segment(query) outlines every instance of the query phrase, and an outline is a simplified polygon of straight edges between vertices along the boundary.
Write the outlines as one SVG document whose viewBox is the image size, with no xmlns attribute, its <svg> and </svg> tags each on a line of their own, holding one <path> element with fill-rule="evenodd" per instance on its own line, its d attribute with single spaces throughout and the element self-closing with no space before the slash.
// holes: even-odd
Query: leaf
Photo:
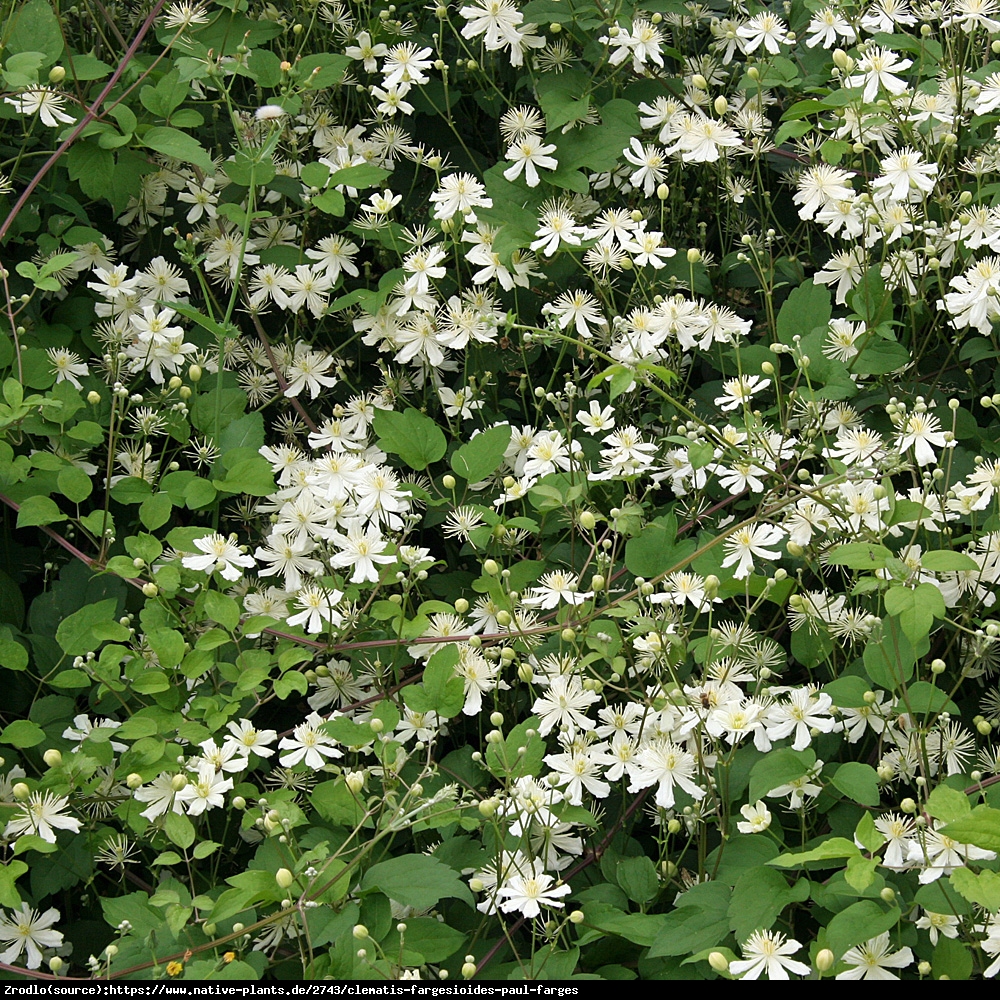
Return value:
<svg viewBox="0 0 1000 1000">
<path fill-rule="evenodd" d="M 922 568 L 934 572 L 942 572 L 965 571 L 980 572 L 980 567 L 968 554 L 947 550 L 933 550 L 921 554 L 920 563 Z"/>
<path fill-rule="evenodd" d="M 419 471 L 442 458 L 447 449 L 447 441 L 442 431 L 432 419 L 412 407 L 401 413 L 377 408 L 374 419 L 374 428 L 379 437 L 378 446 L 387 452 L 398 455 L 410 468 Z"/>
<path fill-rule="evenodd" d="M 672 512 L 664 516 L 659 517 L 645 526 L 639 535 L 628 540 L 625 551 L 625 567 L 634 575 L 650 579 L 669 571 L 677 563 L 691 554 L 695 548 L 695 544 L 692 540 L 676 544 L 676 517 Z"/>
<path fill-rule="evenodd" d="M 234 599 L 228 596 L 209 589 L 205 594 L 205 600 L 204 604 L 206 614 L 229 632 L 235 631 L 241 616 L 240 607 Z"/>
<path fill-rule="evenodd" d="M 836 546 L 828 551 L 826 561 L 831 565 L 842 565 L 849 568 L 873 570 L 884 567 L 887 559 L 892 558 L 893 554 L 890 550 L 881 544 L 862 542 L 855 542 Z"/>
<path fill-rule="evenodd" d="M 832 777 L 832 784 L 850 800 L 862 805 L 877 806 L 880 802 L 880 796 L 878 788 L 878 777 L 874 769 L 869 765 L 858 762 L 848 762 L 840 765 Z"/>
<path fill-rule="evenodd" d="M 834 705 L 841 707 L 858 708 L 867 704 L 864 697 L 869 689 L 869 685 L 864 678 L 853 675 L 844 675 L 825 685 L 822 690 L 832 698 Z"/>
<path fill-rule="evenodd" d="M 82 655 L 93 650 L 98 643 L 93 634 L 93 626 L 112 622 L 118 615 L 118 599 L 109 598 L 93 604 L 86 605 L 64 619 L 59 625 L 56 631 L 56 640 L 63 652 L 70 656 Z"/>
<path fill-rule="evenodd" d="M 736 882 L 728 909 L 729 926 L 740 942 L 744 941 L 756 930 L 770 928 L 788 905 L 793 902 L 802 902 L 809 897 L 809 880 L 800 879 L 790 887 L 786 878 L 772 868 L 765 866 L 758 866 L 745 871 Z"/>
<path fill-rule="evenodd" d="M 785 748 L 772 752 L 755 763 L 751 771 L 749 791 L 749 801 L 754 802 L 764 799 L 772 790 L 806 775 L 815 762 L 815 755 L 810 751 L 797 751 Z"/>
<path fill-rule="evenodd" d="M 0 743 L 11 745 L 19 749 L 26 749 L 37 745 L 45 739 L 45 734 L 43 729 L 35 723 L 27 720 L 17 720 L 6 726 L 0 735 Z"/>
<path fill-rule="evenodd" d="M 946 692 L 926 681 L 919 681 L 908 686 L 905 695 L 905 705 L 908 711 L 920 715 L 930 715 L 946 711 L 959 715 L 959 710 L 953 701 L 949 699 Z"/>
<path fill-rule="evenodd" d="M 806 851 L 783 854 L 771 860 L 769 864 L 781 867 L 801 867 L 810 862 L 829 860 L 836 860 L 860 856 L 860 851 L 852 841 L 845 838 L 833 836 L 828 838 L 816 847 Z"/>
<path fill-rule="evenodd" d="M 914 643 L 927 636 L 930 632 L 935 618 L 945 618 L 946 610 L 943 596 L 935 584 L 923 583 L 914 588 L 899 586 L 892 586 L 883 597 L 888 614 L 898 617 L 904 634 Z"/>
<path fill-rule="evenodd" d="M 38 52 L 44 57 L 43 66 L 49 66 L 56 62 L 62 55 L 65 45 L 60 24 L 48 0 L 29 0 L 28 3 L 13 8 L 12 22 L 8 20 L 9 35 L 6 46 L 7 53 Z"/>
<path fill-rule="evenodd" d="M 827 326 L 832 314 L 832 306 L 830 292 L 826 286 L 807 281 L 795 288 L 784 302 L 778 314 L 776 326 L 778 339 L 787 346 L 793 346 L 795 336 L 806 337 L 814 328 Z"/>
<path fill-rule="evenodd" d="M 413 711 L 423 713 L 434 711 L 442 718 L 450 718 L 461 712 L 464 702 L 464 685 L 462 679 L 455 676 L 454 667 L 458 662 L 460 653 L 457 644 L 449 643 L 430 657 L 424 670 L 422 684 L 412 685 L 403 689 L 404 702 Z"/>
<path fill-rule="evenodd" d="M 196 166 L 207 174 L 213 174 L 215 169 L 214 162 L 209 154 L 194 137 L 177 129 L 166 126 L 153 126 L 142 135 L 143 144 L 161 154 Z"/>
<path fill-rule="evenodd" d="M 969 902 L 983 906 L 993 914 L 1000 909 L 1000 875 L 992 871 L 984 870 L 975 875 L 969 868 L 956 868 L 951 875 L 951 883 L 958 892 Z"/>
<path fill-rule="evenodd" d="M 183 849 L 189 848 L 194 842 L 196 836 L 193 823 L 187 816 L 174 813 L 170 811 L 166 815 L 164 823 L 164 829 L 170 841 Z"/>
<path fill-rule="evenodd" d="M 666 915 L 661 929 L 648 952 L 648 958 L 688 955 L 720 943 L 729 933 L 729 909 L 731 894 L 729 887 L 718 882 L 709 882 L 696 885 L 678 897 L 675 909 Z"/>
<path fill-rule="evenodd" d="M 344 186 L 359 189 L 376 186 L 382 183 L 389 175 L 387 171 L 372 164 L 359 164 L 334 171 L 329 177 L 328 184 L 332 187 Z"/>
<path fill-rule="evenodd" d="M 222 480 L 213 480 L 212 484 L 219 492 L 240 493 L 262 497 L 271 495 L 277 489 L 274 479 L 271 464 L 259 455 L 237 461 Z"/>
<path fill-rule="evenodd" d="M 451 459 L 451 466 L 454 472 L 471 483 L 478 483 L 499 468 L 511 439 L 511 430 L 509 425 L 499 425 L 480 433 L 456 450 Z"/>
<path fill-rule="evenodd" d="M 900 910 L 894 906 L 886 912 L 876 902 L 869 900 L 862 900 L 848 907 L 834 916 L 827 927 L 827 944 L 839 959 L 852 947 L 893 928 L 901 918 Z"/>
<path fill-rule="evenodd" d="M 17 527 L 41 526 L 67 520 L 67 516 L 63 514 L 56 503 L 47 496 L 32 496 L 25 499 L 21 504 L 16 523 Z"/>
<path fill-rule="evenodd" d="M 940 832 L 962 844 L 971 844 L 982 849 L 1000 852 L 1000 810 L 985 806 L 979 806 L 967 817 L 951 822 Z"/>
<path fill-rule="evenodd" d="M 605 903 L 585 903 L 582 908 L 585 915 L 585 925 L 599 930 L 603 933 L 619 937 L 643 947 L 650 947 L 662 927 L 664 915 L 627 914 L 616 908 Z"/>
<path fill-rule="evenodd" d="M 494 776 L 503 779 L 509 774 L 513 780 L 527 775 L 536 776 L 541 769 L 545 752 L 545 741 L 538 733 L 539 721 L 537 717 L 531 717 L 509 731 L 504 741 L 498 744 L 488 744 L 486 755 L 487 766 Z M 529 737 L 527 733 L 529 729 L 534 731 L 534 735 Z M 523 746 L 526 750 L 523 754 L 518 752 Z"/>
<path fill-rule="evenodd" d="M 0 865 L 0 906 L 12 909 L 20 907 L 21 898 L 15 885 L 16 880 L 28 871 L 28 864 L 18 860 L 14 860 L 6 864 Z"/>
<path fill-rule="evenodd" d="M 0 626 L 0 662 L 6 670 L 23 671 L 28 667 L 28 652 L 23 645 L 16 641 L 10 628 L 6 626 Z"/>
<path fill-rule="evenodd" d="M 220 433 L 219 448 L 223 454 L 238 448 L 249 448 L 257 452 L 265 442 L 263 415 L 255 412 L 246 414 L 233 421 Z"/>
<path fill-rule="evenodd" d="M 866 810 L 857 825 L 854 836 L 855 842 L 859 843 L 869 852 L 877 851 L 885 842 L 885 837 L 876 829 L 871 813 Z"/>
<path fill-rule="evenodd" d="M 139 518 L 143 525 L 152 531 L 163 526 L 170 518 L 172 510 L 172 503 L 169 494 L 161 492 L 144 500 L 139 509 Z"/>
<path fill-rule="evenodd" d="M 962 941 L 946 937 L 942 935 L 934 949 L 931 960 L 934 979 L 939 980 L 945 979 L 957 981 L 970 979 L 973 966 L 973 960 L 970 948 Z"/>
<path fill-rule="evenodd" d="M 880 859 L 876 857 L 870 858 L 856 856 L 848 859 L 844 876 L 847 883 L 859 893 L 863 893 L 876 879 L 876 869 L 880 863 Z"/>
<path fill-rule="evenodd" d="M 57 480 L 58 488 L 61 494 L 74 503 L 80 503 L 90 495 L 93 489 L 93 481 L 83 470 L 75 466 L 70 465 L 60 470 Z"/>
<path fill-rule="evenodd" d="M 409 906 L 419 910 L 427 910 L 444 898 L 457 898 L 474 907 L 474 899 L 468 887 L 454 869 L 430 855 L 415 854 L 394 858 L 374 865 L 365 874 L 360 886 L 361 891 L 377 889 L 389 898 L 404 906 Z"/>
<path fill-rule="evenodd" d="M 617 862 L 614 873 L 618 884 L 630 899 L 641 904 L 651 901 L 658 895 L 660 887 L 655 868 L 651 860 L 644 856 L 620 858 Z"/>
<path fill-rule="evenodd" d="M 900 688 L 913 676 L 916 659 L 916 655 L 910 641 L 902 631 L 900 622 L 891 618 L 884 621 L 880 639 L 871 641 L 866 646 L 863 657 L 866 673 L 874 685 L 889 690 Z"/>
<path fill-rule="evenodd" d="M 332 53 L 320 53 L 304 57 L 297 62 L 298 79 L 313 89 L 324 88 L 337 85 L 342 81 L 345 71 L 351 64 L 351 59 L 344 55 Z"/>
</svg>

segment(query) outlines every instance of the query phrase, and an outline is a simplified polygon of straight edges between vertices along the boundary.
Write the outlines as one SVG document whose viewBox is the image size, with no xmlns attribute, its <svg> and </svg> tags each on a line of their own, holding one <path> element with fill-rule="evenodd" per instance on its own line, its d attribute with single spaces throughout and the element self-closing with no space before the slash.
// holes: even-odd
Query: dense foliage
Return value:
<svg viewBox="0 0 1000 1000">
<path fill-rule="evenodd" d="M 132 979 L 436 979 L 981 978 L 1000 970 L 1000 622 L 992 617 L 1000 582 L 1000 30 L 998 0 L 748 3 L 615 0 L 469 0 L 465 5 L 303 3 L 3 0 L 0 120 L 0 501 L 0 666 L 3 670 L 0 897 L 0 976 Z"/>
</svg>

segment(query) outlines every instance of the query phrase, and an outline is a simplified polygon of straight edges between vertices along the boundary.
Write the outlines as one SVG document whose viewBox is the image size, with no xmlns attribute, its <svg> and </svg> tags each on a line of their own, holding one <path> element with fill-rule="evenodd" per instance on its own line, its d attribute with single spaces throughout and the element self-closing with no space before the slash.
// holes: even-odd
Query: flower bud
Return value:
<svg viewBox="0 0 1000 1000">
<path fill-rule="evenodd" d="M 477 967 L 474 962 L 467 962 L 462 965 L 461 973 L 464 979 L 469 980 L 475 975 Z"/>
<path fill-rule="evenodd" d="M 533 680 L 533 670 L 530 664 L 526 662 L 521 662 L 518 667 L 518 676 L 521 681 L 525 683 L 531 683 Z"/>
<path fill-rule="evenodd" d="M 160 591 L 156 583 L 148 582 L 143 585 L 142 591 L 144 595 L 150 598 L 156 597 Z"/>
<path fill-rule="evenodd" d="M 656 195 L 659 200 L 664 201 L 669 197 L 670 189 L 668 185 L 664 183 L 660 183 L 656 189 Z"/>
<path fill-rule="evenodd" d="M 246 807 L 246 799 L 242 796 L 237 796 L 232 799 L 231 805 L 237 810 L 242 812 Z"/>
<path fill-rule="evenodd" d="M 561 630 L 560 636 L 563 642 L 573 642 L 576 638 L 576 633 L 574 629 L 568 627 Z"/>
<path fill-rule="evenodd" d="M 287 889 L 294 883 L 294 875 L 288 868 L 280 868 L 275 874 L 275 880 L 278 886 L 282 889 Z"/>
<path fill-rule="evenodd" d="M 717 115 L 721 117 L 727 112 L 729 107 L 727 99 L 721 95 L 714 100 L 714 108 Z"/>
<path fill-rule="evenodd" d="M 688 248 L 686 256 L 689 264 L 694 264 L 699 262 L 702 258 L 701 251 L 697 248 Z"/>
<path fill-rule="evenodd" d="M 98 405 L 101 401 L 101 396 L 97 391 L 91 390 L 87 395 L 87 401 L 90 405 L 94 406 Z"/>
<path fill-rule="evenodd" d="M 702 74 L 695 74 L 692 78 L 692 83 L 694 87 L 705 92 L 708 88 L 708 81 Z"/>
<path fill-rule="evenodd" d="M 714 971 L 721 973 L 728 972 L 729 968 L 729 962 L 725 955 L 718 951 L 714 951 L 709 954 L 708 959 L 709 964 Z"/>
<path fill-rule="evenodd" d="M 459 598 L 454 603 L 456 613 L 465 615 L 469 609 L 469 602 L 464 598 Z"/>
<path fill-rule="evenodd" d="M 747 71 L 747 77 L 753 81 L 758 81 L 760 78 L 760 72 L 755 66 L 751 66 Z"/>
<path fill-rule="evenodd" d="M 188 374 L 190 381 L 196 383 L 200 381 L 202 376 L 202 369 L 198 364 L 194 364 L 189 367 Z"/>
<path fill-rule="evenodd" d="M 826 948 L 819 951 L 816 956 L 815 961 L 815 966 L 819 972 L 824 972 L 828 971 L 833 967 L 835 960 L 835 956 L 831 949 Z"/>
<path fill-rule="evenodd" d="M 62 754 L 57 748 L 50 748 L 44 752 L 43 759 L 47 766 L 51 768 L 57 767 L 62 761 Z"/>
<path fill-rule="evenodd" d="M 505 628 L 509 626 L 512 620 L 510 613 L 505 610 L 502 610 L 497 613 L 496 618 L 498 625 Z"/>
<path fill-rule="evenodd" d="M 345 782 L 352 793 L 357 794 L 362 791 L 364 784 L 364 773 L 360 771 L 348 772 L 345 776 Z"/>
<path fill-rule="evenodd" d="M 143 779 L 141 775 L 135 772 L 131 772 L 126 779 L 126 785 L 131 790 L 137 790 L 143 783 Z"/>
<path fill-rule="evenodd" d="M 502 725 L 504 721 L 504 717 L 502 713 L 497 711 L 490 714 L 490 721 L 493 726 L 498 727 Z"/>
<path fill-rule="evenodd" d="M 53 974 L 58 974 L 64 967 L 64 962 L 62 958 L 56 955 L 49 959 L 47 963 L 50 970 Z"/>
<path fill-rule="evenodd" d="M 941 658 L 935 658 L 930 665 L 931 672 L 936 676 L 942 674 L 946 669 L 946 664 Z"/>
<path fill-rule="evenodd" d="M 885 886 L 880 892 L 880 898 L 886 903 L 890 904 L 895 901 L 896 895 L 894 889 L 890 886 Z"/>
<path fill-rule="evenodd" d="M 912 814 L 916 812 L 917 806 L 913 798 L 907 797 L 902 800 L 899 805 L 901 812 L 908 814 Z"/>
<path fill-rule="evenodd" d="M 361 924 L 354 925 L 353 932 L 352 932 L 355 939 L 362 940 L 369 938 L 369 930 L 365 925 Z"/>
<path fill-rule="evenodd" d="M 442 484 L 446 490 L 453 490 L 457 484 L 456 478 L 450 474 L 446 474 L 442 479 Z"/>
<path fill-rule="evenodd" d="M 585 510 L 581 512 L 578 519 L 580 524 L 583 529 L 589 531 L 593 530 L 596 525 L 596 519 L 593 513 Z"/>
<path fill-rule="evenodd" d="M 373 718 L 369 721 L 369 725 L 372 731 L 377 734 L 382 732 L 384 729 L 384 722 L 378 718 Z"/>
<path fill-rule="evenodd" d="M 668 822 L 667 827 L 668 833 L 675 835 L 680 832 L 682 825 L 678 819 L 674 818 Z"/>
<path fill-rule="evenodd" d="M 12 792 L 15 799 L 19 801 L 24 801 L 28 799 L 31 793 L 30 787 L 25 782 L 18 782 L 13 787 Z"/>
<path fill-rule="evenodd" d="M 171 787 L 174 792 L 178 792 L 184 789 L 188 783 L 187 777 L 183 774 L 175 774 L 171 780 Z"/>
<path fill-rule="evenodd" d="M 65 68 L 61 65 L 56 64 L 50 69 L 48 75 L 49 82 L 52 84 L 57 85 L 65 79 L 67 74 Z"/>
<path fill-rule="evenodd" d="M 500 570 L 498 563 L 492 559 L 487 559 L 483 564 L 483 570 L 487 575 L 494 576 L 498 574 Z"/>
<path fill-rule="evenodd" d="M 932 968 L 931 963 L 925 960 L 918 963 L 918 974 L 921 976 L 926 976 L 930 975 Z"/>
</svg>

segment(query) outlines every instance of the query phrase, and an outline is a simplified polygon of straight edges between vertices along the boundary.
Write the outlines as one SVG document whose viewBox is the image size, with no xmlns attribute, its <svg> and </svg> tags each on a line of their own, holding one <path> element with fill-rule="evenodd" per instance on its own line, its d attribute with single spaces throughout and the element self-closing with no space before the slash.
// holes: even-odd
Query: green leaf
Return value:
<svg viewBox="0 0 1000 1000">
<path fill-rule="evenodd" d="M 219 446 L 220 452 L 224 454 L 238 448 L 247 448 L 257 451 L 265 442 L 263 415 L 255 412 L 245 414 L 232 422 L 220 433 Z"/>
<path fill-rule="evenodd" d="M 194 137 L 177 129 L 165 126 L 153 126 L 142 135 L 143 144 L 161 154 L 196 166 L 211 175 L 215 169 L 214 162 L 209 154 Z"/>
<path fill-rule="evenodd" d="M 770 929 L 787 905 L 793 902 L 802 902 L 809 897 L 809 880 L 800 879 L 790 887 L 786 878 L 772 868 L 765 866 L 757 866 L 744 872 L 736 882 L 728 909 L 729 926 L 739 942 L 745 941 L 755 930 Z"/>
<path fill-rule="evenodd" d="M 20 907 L 21 898 L 15 885 L 16 880 L 28 871 L 28 865 L 21 861 L 15 860 L 0 866 L 0 906 L 12 909 Z"/>
<path fill-rule="evenodd" d="M 816 847 L 806 851 L 783 854 L 771 860 L 769 864 L 781 867 L 801 867 L 810 862 L 829 860 L 835 860 L 860 856 L 860 851 L 852 841 L 845 838 L 833 836 L 826 839 Z"/>
<path fill-rule="evenodd" d="M 754 802 L 763 799 L 774 789 L 805 776 L 816 761 L 815 755 L 810 751 L 797 751 L 785 748 L 770 753 L 756 762 L 751 771 L 749 790 L 749 801 Z"/>
<path fill-rule="evenodd" d="M 71 465 L 61 469 L 58 475 L 57 482 L 59 492 L 72 502 L 79 503 L 86 499 L 91 493 L 93 489 L 93 481 L 83 470 Z"/>
<path fill-rule="evenodd" d="M 98 643 L 93 634 L 94 625 L 109 623 L 115 619 L 118 613 L 118 599 L 109 598 L 93 604 L 86 605 L 64 619 L 59 625 L 56 631 L 56 640 L 63 652 L 70 656 L 82 655 L 93 650 Z"/>
<path fill-rule="evenodd" d="M 872 570 L 884 567 L 887 559 L 892 558 L 893 554 L 890 550 L 881 544 L 864 542 L 855 542 L 836 546 L 828 551 L 826 561 L 831 565 L 842 565 L 850 568 Z"/>
<path fill-rule="evenodd" d="M 170 518 L 172 510 L 172 503 L 169 494 L 165 492 L 161 492 L 142 501 L 139 510 L 139 518 L 143 525 L 150 530 L 154 530 L 163 526 Z"/>
<path fill-rule="evenodd" d="M 213 841 L 208 840 L 199 842 L 193 851 L 193 857 L 200 860 L 207 857 L 216 852 L 222 845 Z"/>
<path fill-rule="evenodd" d="M 622 858 L 617 861 L 614 873 L 618 884 L 630 899 L 639 904 L 650 902 L 659 894 L 660 886 L 656 871 L 652 861 L 647 856 L 642 856 Z"/>
<path fill-rule="evenodd" d="M 731 891 L 729 887 L 719 882 L 709 882 L 696 885 L 686 892 L 678 896 L 675 909 L 666 915 L 661 929 L 648 952 L 648 958 L 687 955 L 718 944 L 725 939 L 729 932 L 729 908 Z"/>
<path fill-rule="evenodd" d="M 477 435 L 466 444 L 461 446 L 451 457 L 451 466 L 454 472 L 471 483 L 478 483 L 499 468 L 511 439 L 511 428 L 507 425 L 500 425 L 489 429 Z"/>
<path fill-rule="evenodd" d="M 45 739 L 45 734 L 43 729 L 35 723 L 27 720 L 17 720 L 6 726 L 0 735 L 0 743 L 8 744 L 20 749 L 30 748 L 39 744 Z"/>
<path fill-rule="evenodd" d="M 535 717 L 531 717 L 510 730 L 504 741 L 498 744 L 488 744 L 486 755 L 486 763 L 492 774 L 498 778 L 503 779 L 509 774 L 513 780 L 527 775 L 536 776 L 541 769 L 546 748 L 544 739 L 538 735 L 539 720 Z M 535 735 L 528 737 L 528 730 L 533 730 Z M 526 749 L 524 753 L 518 753 L 522 747 Z"/>
<path fill-rule="evenodd" d="M 164 828 L 169 840 L 177 846 L 187 850 L 194 843 L 196 835 L 194 825 L 187 816 L 174 813 L 170 811 L 165 815 Z"/>
<path fill-rule="evenodd" d="M 365 874 L 360 887 L 362 892 L 376 888 L 389 898 L 404 906 L 410 906 L 419 910 L 427 910 L 444 898 L 454 898 L 462 900 L 473 906 L 474 899 L 468 887 L 455 870 L 432 856 L 420 854 L 412 854 L 391 859 L 372 866 Z"/>
<path fill-rule="evenodd" d="M 876 857 L 868 858 L 857 856 L 848 859 L 844 877 L 846 882 L 859 893 L 863 893 L 876 879 L 876 869 L 880 863 L 880 859 Z"/>
<path fill-rule="evenodd" d="M 933 975 L 934 980 L 948 979 L 953 981 L 970 980 L 973 966 L 973 959 L 971 949 L 962 941 L 946 937 L 942 935 L 934 949 L 931 960 Z"/>
<path fill-rule="evenodd" d="M 862 900 L 848 907 L 834 916 L 827 927 L 827 943 L 837 958 L 841 958 L 850 948 L 892 929 L 897 924 L 901 917 L 899 909 L 894 907 L 886 911 L 873 900 Z"/>
<path fill-rule="evenodd" d="M 923 583 L 912 589 L 904 586 L 892 586 L 883 597 L 887 612 L 891 615 L 898 617 L 904 634 L 914 643 L 927 636 L 930 632 L 935 618 L 945 618 L 946 610 L 943 596 L 935 584 Z"/>
<path fill-rule="evenodd" d="M 985 806 L 979 806 L 967 817 L 951 822 L 940 832 L 962 844 L 971 844 L 982 849 L 1000 852 L 1000 810 Z"/>
<path fill-rule="evenodd" d="M 902 631 L 901 623 L 891 618 L 883 621 L 881 638 L 868 642 L 863 655 L 863 661 L 867 675 L 874 685 L 889 690 L 898 689 L 913 676 L 917 656 L 910 641 Z"/>
<path fill-rule="evenodd" d="M 986 869 L 975 875 L 970 869 L 962 867 L 955 869 L 951 876 L 951 883 L 958 892 L 969 902 L 983 906 L 993 914 L 1000 909 L 1000 874 Z"/>
<path fill-rule="evenodd" d="M 271 464 L 259 455 L 237 461 L 222 480 L 213 480 L 213 486 L 221 492 L 246 494 L 260 497 L 267 496 L 275 492 L 277 488 L 274 479 Z"/>
<path fill-rule="evenodd" d="M 24 646 L 16 641 L 10 628 L 6 626 L 0 626 L 0 664 L 7 669 L 17 671 L 24 671 L 28 665 L 28 653 Z"/>
<path fill-rule="evenodd" d="M 980 567 L 971 557 L 964 553 L 947 550 L 934 550 L 922 553 L 920 560 L 921 568 L 935 572 L 967 571 L 980 572 Z"/>
<path fill-rule="evenodd" d="M 776 327 L 778 339 L 787 346 L 793 346 L 795 336 L 805 338 L 814 328 L 827 326 L 832 314 L 832 304 L 829 288 L 807 280 L 793 290 L 783 304 L 778 314 Z"/>
<path fill-rule="evenodd" d="M 447 441 L 442 431 L 432 419 L 412 407 L 401 413 L 377 408 L 374 419 L 374 428 L 379 437 L 378 446 L 387 452 L 398 455 L 410 468 L 419 471 L 442 458 L 447 449 Z"/>
<path fill-rule="evenodd" d="M 585 925 L 598 930 L 605 934 L 618 937 L 647 948 L 652 944 L 662 927 L 664 917 L 660 914 L 655 916 L 637 913 L 629 914 L 605 903 L 590 902 L 584 904 L 582 908 L 585 915 Z"/>
<path fill-rule="evenodd" d="M 41 526 L 67 520 L 67 516 L 63 514 L 56 503 L 47 496 L 30 496 L 23 501 L 18 512 L 16 526 L 18 527 Z"/>
<path fill-rule="evenodd" d="M 328 183 L 331 187 L 344 186 L 357 189 L 361 189 L 380 185 L 389 175 L 387 171 L 372 164 L 359 164 L 334 171 L 329 178 Z"/>
<path fill-rule="evenodd" d="M 854 836 L 855 841 L 863 846 L 866 851 L 875 853 L 885 842 L 885 837 L 876 829 L 871 812 L 865 811 L 857 825 Z"/>
<path fill-rule="evenodd" d="M 111 496 L 115 501 L 126 505 L 139 504 L 152 495 L 152 487 L 147 481 L 138 477 L 127 477 L 118 481 L 111 489 Z"/>
<path fill-rule="evenodd" d="M 467 935 L 431 917 L 408 917 L 405 922 L 405 932 L 401 935 L 394 926 L 387 938 L 383 939 L 382 946 L 388 954 L 399 954 L 401 948 L 410 953 L 414 953 L 422 959 L 421 964 L 430 962 L 437 963 L 442 962 L 460 950 L 467 939 Z"/>
<path fill-rule="evenodd" d="M 825 685 L 822 690 L 832 698 L 834 705 L 843 708 L 858 708 L 867 704 L 864 697 L 865 693 L 869 690 L 869 685 L 864 678 L 853 675 L 845 675 Z"/>
<path fill-rule="evenodd" d="M 229 632 L 235 631 L 241 616 L 240 606 L 233 598 L 213 590 L 207 590 L 205 594 L 205 613 Z"/>
<path fill-rule="evenodd" d="M 8 15 L 7 29 L 9 33 L 6 46 L 7 53 L 38 52 L 44 57 L 43 66 L 49 66 L 58 61 L 63 52 L 65 45 L 60 24 L 48 0 L 29 0 L 29 2 L 13 8 L 13 13 Z"/>
<path fill-rule="evenodd" d="M 946 692 L 926 681 L 919 681 L 909 685 L 907 689 L 904 703 L 908 711 L 918 715 L 931 715 L 945 711 L 958 715 L 960 711 L 953 701 L 949 699 Z"/>
<path fill-rule="evenodd" d="M 433 654 L 429 659 L 424 671 L 422 683 L 418 685 L 412 685 L 403 689 L 404 703 L 413 711 L 423 713 L 434 711 L 443 718 L 451 718 L 460 712 L 464 703 L 464 685 L 462 680 L 455 676 L 454 669 L 459 660 L 460 655 L 457 644 L 449 643 Z"/>
<path fill-rule="evenodd" d="M 327 88 L 339 84 L 343 79 L 346 70 L 351 64 L 351 59 L 345 55 L 332 53 L 320 53 L 304 57 L 297 62 L 298 79 L 311 89 Z"/>
<path fill-rule="evenodd" d="M 880 796 L 878 788 L 878 777 L 874 769 L 869 765 L 858 762 L 847 762 L 838 767 L 832 778 L 832 784 L 850 800 L 862 805 L 877 806 L 880 802 Z"/>
</svg>

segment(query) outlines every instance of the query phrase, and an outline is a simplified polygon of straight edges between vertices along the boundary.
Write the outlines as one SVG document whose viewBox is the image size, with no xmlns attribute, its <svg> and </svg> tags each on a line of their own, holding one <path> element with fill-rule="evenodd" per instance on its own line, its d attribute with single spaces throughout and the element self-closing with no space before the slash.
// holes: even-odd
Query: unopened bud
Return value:
<svg viewBox="0 0 1000 1000">
<path fill-rule="evenodd" d="M 912 814 L 916 812 L 917 806 L 913 798 L 907 797 L 900 802 L 899 807 L 902 812 L 906 814 Z"/>
<path fill-rule="evenodd" d="M 188 785 L 188 778 L 183 774 L 175 774 L 171 780 L 171 787 L 173 791 L 178 792 L 182 790 Z"/>
<path fill-rule="evenodd" d="M 289 888 L 294 883 L 294 875 L 288 868 L 280 868 L 275 874 L 275 880 L 278 886 L 283 889 Z"/>
<path fill-rule="evenodd" d="M 939 675 L 945 672 L 946 668 L 945 662 L 941 658 L 936 658 L 931 663 L 930 667 L 932 674 Z"/>
<path fill-rule="evenodd" d="M 714 971 L 721 973 L 728 972 L 729 968 L 729 962 L 725 955 L 718 951 L 714 951 L 709 954 L 708 959 L 709 964 Z"/>
<path fill-rule="evenodd" d="M 721 117 L 727 112 L 729 107 L 727 99 L 721 95 L 714 100 L 714 108 L 717 115 Z"/>
<path fill-rule="evenodd" d="M 188 374 L 190 381 L 196 383 L 200 381 L 202 376 L 202 370 L 201 366 L 194 364 L 189 367 Z"/>
<path fill-rule="evenodd" d="M 593 530 L 596 525 L 596 519 L 593 513 L 585 510 L 580 513 L 579 518 L 579 522 L 582 528 L 588 531 Z"/>
<path fill-rule="evenodd" d="M 87 401 L 90 405 L 94 406 L 98 405 L 101 401 L 101 396 L 97 391 L 91 390 L 87 395 Z"/>
<path fill-rule="evenodd" d="M 453 490 L 455 487 L 457 482 L 454 476 L 447 474 L 442 479 L 442 484 L 446 490 Z"/>
<path fill-rule="evenodd" d="M 18 782 L 13 786 L 12 793 L 15 799 L 19 801 L 24 801 L 28 799 L 31 793 L 30 787 L 25 782 Z"/>
<path fill-rule="evenodd" d="M 57 748 L 50 748 L 44 752 L 43 759 L 47 766 L 51 768 L 57 767 L 62 761 L 62 754 Z"/>
<path fill-rule="evenodd" d="M 832 950 L 828 949 L 822 949 L 817 954 L 815 960 L 815 965 L 818 971 L 823 972 L 829 971 L 833 967 L 835 960 L 835 956 Z"/>
</svg>

